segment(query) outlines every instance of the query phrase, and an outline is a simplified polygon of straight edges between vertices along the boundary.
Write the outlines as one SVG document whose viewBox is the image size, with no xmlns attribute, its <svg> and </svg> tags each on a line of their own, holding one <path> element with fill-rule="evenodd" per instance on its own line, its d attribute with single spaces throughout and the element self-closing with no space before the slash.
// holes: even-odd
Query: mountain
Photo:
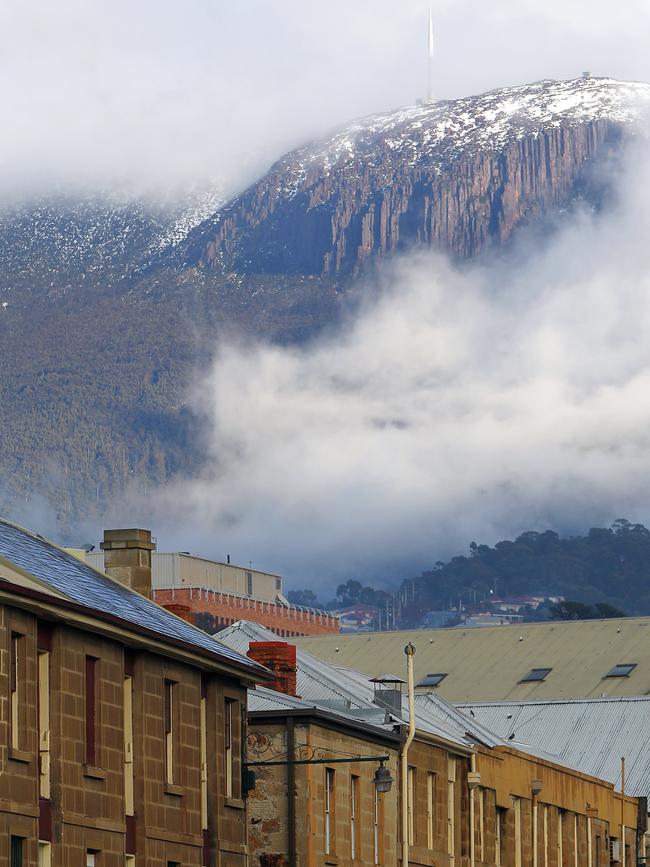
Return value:
<svg viewBox="0 0 650 867">
<path fill-rule="evenodd" d="M 188 262 L 223 271 L 328 275 L 359 271 L 365 264 L 415 244 L 424 244 L 461 258 L 477 255 L 491 245 L 505 243 L 521 225 L 566 209 L 580 195 L 597 204 L 603 185 L 592 169 L 615 155 L 623 138 L 640 130 L 650 103 L 650 85 L 587 77 L 570 81 L 544 81 L 528 86 L 504 88 L 478 96 L 411 107 L 354 122 L 323 141 L 303 146 L 285 156 L 258 182 L 189 234 L 187 242 L 178 247 Z"/>
<path fill-rule="evenodd" d="M 287 342 L 303 340 L 337 319 L 342 307 L 364 287 L 357 277 L 384 257 L 419 244 L 442 250 L 462 260 L 511 242 L 521 228 L 551 221 L 579 201 L 599 208 L 619 154 L 626 141 L 644 132 L 644 116 L 650 101 L 650 85 L 585 78 L 502 89 L 474 97 L 414 106 L 356 121 L 322 141 L 302 146 L 283 157 L 256 183 L 226 204 L 214 189 L 158 204 L 115 194 L 47 196 L 0 208 L 0 442 L 0 512 L 36 492 L 56 505 L 61 522 L 73 522 L 80 511 L 101 510 L 105 501 L 133 481 L 155 484 L 201 468 L 201 424 L 187 404 L 196 368 L 204 366 L 225 334 Z"/>
</svg>

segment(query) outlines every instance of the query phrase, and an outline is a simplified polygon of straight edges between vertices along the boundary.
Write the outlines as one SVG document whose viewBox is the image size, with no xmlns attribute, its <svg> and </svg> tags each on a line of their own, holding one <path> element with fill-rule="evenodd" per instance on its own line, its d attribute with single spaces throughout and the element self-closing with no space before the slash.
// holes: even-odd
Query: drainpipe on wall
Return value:
<svg viewBox="0 0 650 867">
<path fill-rule="evenodd" d="M 532 858 L 533 867 L 537 867 L 538 863 L 538 816 L 537 793 L 533 792 L 532 797 L 532 837 L 533 859 Z"/>
<path fill-rule="evenodd" d="M 415 716 L 413 658 L 416 649 L 410 641 L 404 651 L 407 657 L 407 673 L 409 720 L 407 737 L 401 749 L 402 817 L 401 827 L 402 835 L 402 867 L 408 867 L 409 857 L 408 812 L 408 751 L 415 734 L 416 721 Z"/>
</svg>

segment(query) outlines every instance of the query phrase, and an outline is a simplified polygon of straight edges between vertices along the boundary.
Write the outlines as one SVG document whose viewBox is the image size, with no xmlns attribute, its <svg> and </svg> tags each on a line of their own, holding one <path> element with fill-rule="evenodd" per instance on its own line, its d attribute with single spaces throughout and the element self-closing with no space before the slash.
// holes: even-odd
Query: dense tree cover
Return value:
<svg viewBox="0 0 650 867">
<path fill-rule="evenodd" d="M 417 623 L 425 611 L 449 608 L 461 599 L 463 605 L 476 604 L 490 599 L 524 595 L 562 596 L 573 604 L 550 608 L 550 616 L 560 619 L 576 619 L 588 616 L 614 616 L 621 611 L 630 614 L 650 614 L 650 532 L 645 526 L 620 518 L 609 528 L 591 528 L 586 535 L 563 538 L 553 531 L 523 533 L 513 541 L 505 540 L 491 546 L 471 542 L 468 555 L 455 557 L 446 563 L 439 561 L 432 569 L 402 584 L 402 597 L 407 601 L 403 616 L 404 622 Z"/>
</svg>

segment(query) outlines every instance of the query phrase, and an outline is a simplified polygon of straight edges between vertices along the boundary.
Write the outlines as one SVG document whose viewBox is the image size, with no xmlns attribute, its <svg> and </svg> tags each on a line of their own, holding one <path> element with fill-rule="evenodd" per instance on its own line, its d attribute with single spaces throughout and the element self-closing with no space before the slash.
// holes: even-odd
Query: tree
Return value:
<svg viewBox="0 0 650 867">
<path fill-rule="evenodd" d="M 287 592 L 287 598 L 289 602 L 295 605 L 312 608 L 321 608 L 321 606 L 318 599 L 313 591 L 309 589 L 304 589 L 300 590 L 292 590 Z"/>
</svg>

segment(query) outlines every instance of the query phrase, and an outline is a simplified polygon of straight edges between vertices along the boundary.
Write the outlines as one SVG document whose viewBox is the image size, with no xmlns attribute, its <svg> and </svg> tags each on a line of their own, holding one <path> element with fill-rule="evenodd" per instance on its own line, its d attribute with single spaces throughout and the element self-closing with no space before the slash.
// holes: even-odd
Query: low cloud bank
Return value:
<svg viewBox="0 0 650 867">
<path fill-rule="evenodd" d="M 0 29 L 5 38 L 0 56 L 0 113 L 6 133 L 0 141 L 0 196 L 24 192 L 39 193 L 53 186 L 115 188 L 148 192 L 214 181 L 227 195 L 237 191 L 285 150 L 358 116 L 414 102 L 426 89 L 426 28 L 429 0 L 308 0 L 225 2 L 148 0 L 89 3 L 84 0 L 5 0 L 0 6 Z M 528 0 L 440 0 L 435 5 L 435 91 L 445 99 L 550 77 L 572 78 L 585 69 L 620 78 L 650 79 L 650 61 L 647 50 L 650 10 L 645 0 L 629 0 L 613 9 L 611 0 L 551 0 L 542 4 Z"/>
<path fill-rule="evenodd" d="M 389 582 L 465 549 L 470 540 L 492 542 L 527 529 L 581 530 L 625 515 L 640 522 L 650 520 L 650 254 L 648 245 L 650 162 L 646 153 L 635 152 L 619 201 L 606 217 L 583 213 L 573 219 L 549 242 L 493 265 L 455 269 L 442 258 L 421 254 L 388 265 L 374 300 L 340 332 L 302 348 L 232 345 L 220 351 L 210 375 L 201 383 L 195 399 L 210 423 L 211 476 L 171 488 L 148 501 L 146 513 L 166 542 L 222 556 L 228 550 L 237 558 L 286 572 L 296 585 L 355 575 Z"/>
</svg>

